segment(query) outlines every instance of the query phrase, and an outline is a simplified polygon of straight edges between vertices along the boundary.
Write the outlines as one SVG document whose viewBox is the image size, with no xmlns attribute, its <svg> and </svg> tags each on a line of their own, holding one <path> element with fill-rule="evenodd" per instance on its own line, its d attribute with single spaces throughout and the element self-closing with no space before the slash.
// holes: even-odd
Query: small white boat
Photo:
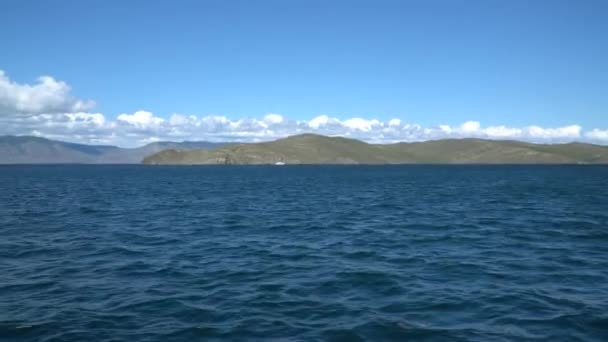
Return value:
<svg viewBox="0 0 608 342">
<path fill-rule="evenodd" d="M 279 161 L 280 162 L 276 162 L 275 165 L 285 165 L 285 162 Z"/>
</svg>

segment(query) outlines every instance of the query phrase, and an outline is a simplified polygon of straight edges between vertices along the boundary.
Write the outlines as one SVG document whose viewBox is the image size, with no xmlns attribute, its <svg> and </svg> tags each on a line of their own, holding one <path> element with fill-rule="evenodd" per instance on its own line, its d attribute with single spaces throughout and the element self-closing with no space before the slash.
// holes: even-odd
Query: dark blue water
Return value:
<svg viewBox="0 0 608 342">
<path fill-rule="evenodd" d="M 219 167 L 72 166 L 0 166 L 0 341 L 188 341 L 199 340 L 400 341 L 608 341 L 608 167 L 590 166 Z"/>
</svg>

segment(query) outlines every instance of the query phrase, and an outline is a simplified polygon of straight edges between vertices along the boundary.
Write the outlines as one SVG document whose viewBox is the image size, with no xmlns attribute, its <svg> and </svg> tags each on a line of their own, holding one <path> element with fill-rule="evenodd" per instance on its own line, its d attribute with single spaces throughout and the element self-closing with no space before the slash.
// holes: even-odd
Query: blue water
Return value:
<svg viewBox="0 0 608 342">
<path fill-rule="evenodd" d="M 415 166 L 223 167 L 71 166 L 0 166 L 0 341 L 191 341 L 195 340 L 400 341 L 608 341 L 608 166 Z"/>
</svg>

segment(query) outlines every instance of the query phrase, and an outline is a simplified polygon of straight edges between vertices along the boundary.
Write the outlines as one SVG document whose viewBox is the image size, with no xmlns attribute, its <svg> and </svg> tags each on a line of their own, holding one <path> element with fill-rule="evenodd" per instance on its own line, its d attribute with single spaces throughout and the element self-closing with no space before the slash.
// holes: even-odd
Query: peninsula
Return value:
<svg viewBox="0 0 608 342">
<path fill-rule="evenodd" d="M 359 140 L 340 137 L 331 137 L 313 134 L 301 134 L 269 142 L 249 144 L 231 144 L 213 149 L 179 150 L 169 149 L 150 155 L 143 160 L 143 164 L 164 165 L 233 164 L 241 165 L 256 164 L 422 164 L 608 164 L 608 146 L 603 146 L 577 142 L 561 144 L 538 144 L 516 141 L 505 141 L 477 139 L 453 139 L 408 143 L 382 144 L 370 144 Z"/>
</svg>

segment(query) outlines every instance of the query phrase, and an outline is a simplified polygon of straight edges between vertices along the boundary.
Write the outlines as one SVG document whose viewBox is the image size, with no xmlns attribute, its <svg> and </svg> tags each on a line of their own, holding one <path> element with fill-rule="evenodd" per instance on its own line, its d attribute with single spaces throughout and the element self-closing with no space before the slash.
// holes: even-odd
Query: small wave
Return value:
<svg viewBox="0 0 608 342">
<path fill-rule="evenodd" d="M 378 167 L 208 168 L 204 167 L 143 169 L 135 166 L 89 167 L 38 167 L 54 177 L 20 174 L 21 166 L 0 171 L 0 176 L 21 181 L 2 183 L 0 214 L 0 338 L 9 341 L 108 341 L 273 340 L 320 341 L 517 341 L 521 340 L 608 341 L 606 232 L 608 193 L 604 191 L 608 168 L 530 167 Z M 33 191 L 24 191 L 24 185 L 34 184 Z"/>
</svg>

